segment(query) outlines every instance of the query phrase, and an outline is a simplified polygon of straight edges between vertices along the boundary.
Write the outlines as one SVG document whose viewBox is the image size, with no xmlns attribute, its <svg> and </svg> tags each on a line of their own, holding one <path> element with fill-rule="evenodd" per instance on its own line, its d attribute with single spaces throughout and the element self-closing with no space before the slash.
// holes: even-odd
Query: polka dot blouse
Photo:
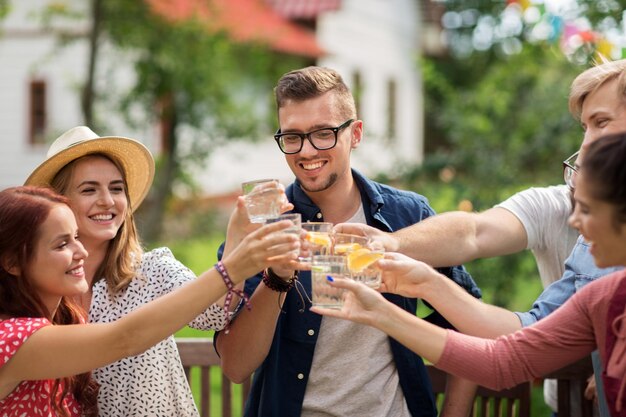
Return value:
<svg viewBox="0 0 626 417">
<path fill-rule="evenodd" d="M 50 417 L 56 415 L 50 401 L 51 393 L 55 380 L 37 380 L 35 381 L 23 381 L 7 396 L 0 400 L 0 417 Z M 0 368 L 8 362 L 30 336 L 41 328 L 52 324 L 45 318 L 11 318 L 0 322 Z M 64 405 L 70 417 L 80 417 L 80 407 L 72 395 L 68 394 L 65 398 Z"/>
<path fill-rule="evenodd" d="M 127 358 L 94 371 L 93 375 L 101 385 L 98 401 L 101 417 L 135 416 L 139 417 L 152 416 L 194 416 L 198 415 L 183 369 L 173 335 L 139 355 Z M 195 278 L 194 273 L 174 258 L 169 249 L 161 248 L 144 253 L 138 274 L 125 290 L 113 295 L 108 292 L 105 281 L 101 280 L 94 286 L 89 315 L 89 322 L 110 322 L 118 319 L 142 305 L 170 292 Z M 225 324 L 224 310 L 219 306 L 213 305 L 189 324 L 192 328 L 221 330 Z"/>
</svg>

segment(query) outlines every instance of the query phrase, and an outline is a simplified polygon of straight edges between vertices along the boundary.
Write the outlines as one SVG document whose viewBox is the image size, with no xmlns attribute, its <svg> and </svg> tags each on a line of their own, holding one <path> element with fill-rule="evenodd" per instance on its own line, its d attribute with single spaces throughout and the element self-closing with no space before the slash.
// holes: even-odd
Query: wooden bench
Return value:
<svg viewBox="0 0 626 417">
<path fill-rule="evenodd" d="M 530 417 L 531 407 L 531 382 L 520 384 L 513 388 L 500 391 L 496 391 L 480 386 L 477 389 L 471 417 Z M 441 406 L 445 392 L 447 375 L 446 373 L 433 366 L 429 365 L 427 367 L 438 405 Z"/>
<path fill-rule="evenodd" d="M 222 391 L 214 395 L 214 402 L 221 396 L 221 417 L 233 417 L 233 401 L 236 396 L 242 411 L 250 389 L 251 379 L 241 384 L 241 395 L 233 395 L 235 384 L 231 383 L 221 371 L 219 358 L 214 349 L 210 338 L 177 338 L 177 344 L 188 381 L 193 385 L 198 384 L 197 400 L 201 417 L 215 417 L 211 413 L 211 381 L 216 378 Z M 523 383 L 509 390 L 495 391 L 482 387 L 478 388 L 471 417 L 529 417 L 531 402 L 531 383 Z M 591 401 L 583 400 L 580 409 L 572 409 L 570 399 L 575 395 L 581 397 L 581 384 L 572 384 L 574 380 L 585 380 L 592 373 L 591 360 L 587 358 L 551 374 L 546 377 L 558 379 L 559 393 L 559 408 L 564 416 L 591 417 L 593 413 Z M 446 373 L 432 366 L 427 366 L 434 392 L 440 405 L 442 401 L 446 384 Z"/>
<path fill-rule="evenodd" d="M 559 415 L 571 417 L 593 417 L 594 413 L 594 406 L 593 402 L 584 398 L 584 391 L 587 385 L 587 378 L 593 374 L 593 369 L 592 362 L 589 356 L 577 362 L 569 365 L 544 377 L 557 379 L 558 401 L 558 405 Z"/>
<path fill-rule="evenodd" d="M 176 340 L 182 363 L 188 380 L 193 387 L 198 380 L 199 388 L 196 399 L 201 417 L 214 417 L 211 413 L 211 384 L 213 379 L 217 379 L 221 388 L 220 396 L 221 402 L 221 417 L 232 417 L 233 413 L 233 398 L 234 385 L 221 371 L 220 364 L 220 360 L 214 349 L 211 339 L 205 338 L 177 338 Z M 251 380 L 249 380 L 241 384 L 242 390 L 240 401 L 242 411 L 249 392 Z M 213 400 L 217 400 L 214 395 Z"/>
</svg>

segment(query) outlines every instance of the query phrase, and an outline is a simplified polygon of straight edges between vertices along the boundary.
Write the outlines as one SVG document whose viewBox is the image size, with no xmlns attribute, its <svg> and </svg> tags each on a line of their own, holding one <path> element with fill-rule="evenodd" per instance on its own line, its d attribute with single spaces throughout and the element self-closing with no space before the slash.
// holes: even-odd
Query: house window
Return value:
<svg viewBox="0 0 626 417">
<path fill-rule="evenodd" d="M 396 139 L 397 131 L 397 86 L 395 80 L 392 79 L 387 82 L 387 137 L 389 141 L 393 141 Z"/>
<path fill-rule="evenodd" d="M 353 73 L 352 82 L 353 88 L 352 86 L 352 91 L 355 102 L 357 118 L 361 118 L 361 104 L 362 100 L 363 84 L 361 75 L 358 71 Z"/>
<path fill-rule="evenodd" d="M 46 118 L 46 83 L 42 80 L 32 80 L 30 83 L 30 97 L 29 104 L 30 108 L 29 117 L 29 140 L 31 145 L 45 144 Z"/>
</svg>

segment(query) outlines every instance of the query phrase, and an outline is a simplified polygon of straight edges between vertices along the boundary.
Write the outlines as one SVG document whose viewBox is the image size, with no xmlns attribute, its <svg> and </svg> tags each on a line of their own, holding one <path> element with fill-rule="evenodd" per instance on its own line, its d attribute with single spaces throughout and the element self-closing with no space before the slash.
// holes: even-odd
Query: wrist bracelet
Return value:
<svg viewBox="0 0 626 417">
<path fill-rule="evenodd" d="M 224 308 L 226 316 L 226 325 L 224 329 L 226 334 L 228 334 L 230 326 L 231 317 L 230 312 L 230 305 L 232 301 L 233 294 L 236 294 L 244 300 L 246 308 L 251 311 L 251 306 L 249 298 L 245 292 L 241 290 L 234 288 L 235 286 L 230 277 L 222 261 L 218 261 L 215 265 L 215 268 L 218 272 L 222 278 L 227 289 L 227 293 L 225 299 L 223 308 Z"/>
<path fill-rule="evenodd" d="M 294 286 L 298 276 L 296 270 L 293 276 L 287 281 L 286 281 L 274 273 L 271 269 L 272 268 L 268 268 L 263 271 L 263 283 L 270 289 L 277 292 L 287 292 Z"/>
</svg>

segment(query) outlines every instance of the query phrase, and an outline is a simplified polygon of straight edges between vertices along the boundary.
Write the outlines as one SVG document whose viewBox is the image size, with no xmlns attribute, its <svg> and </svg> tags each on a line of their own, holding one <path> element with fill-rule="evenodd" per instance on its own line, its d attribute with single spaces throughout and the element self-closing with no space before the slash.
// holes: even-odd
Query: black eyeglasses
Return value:
<svg viewBox="0 0 626 417">
<path fill-rule="evenodd" d="M 577 151 L 563 162 L 564 175 L 564 179 L 567 186 L 572 190 L 575 188 L 576 178 L 578 170 L 575 164 L 579 154 L 579 151 Z"/>
<path fill-rule="evenodd" d="M 327 150 L 336 146 L 338 132 L 347 127 L 355 120 L 353 119 L 349 119 L 338 127 L 322 128 L 306 133 L 280 133 L 280 129 L 275 133 L 274 137 L 281 151 L 286 154 L 295 154 L 301 151 L 305 140 L 308 139 L 312 146 L 318 150 Z"/>
</svg>

